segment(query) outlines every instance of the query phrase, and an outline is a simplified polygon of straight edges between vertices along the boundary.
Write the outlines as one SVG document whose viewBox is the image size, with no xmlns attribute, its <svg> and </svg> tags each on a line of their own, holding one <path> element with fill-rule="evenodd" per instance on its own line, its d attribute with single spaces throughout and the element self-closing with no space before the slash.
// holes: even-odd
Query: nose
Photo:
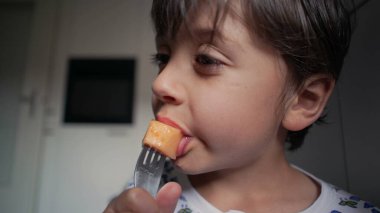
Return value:
<svg viewBox="0 0 380 213">
<path fill-rule="evenodd" d="M 184 94 L 184 88 L 182 83 L 182 79 L 184 76 L 179 75 L 179 70 L 175 69 L 179 69 L 172 65 L 168 64 L 167 64 L 165 68 L 161 71 L 153 82 L 152 87 L 153 94 L 155 99 L 163 103 L 179 105 L 183 102 Z"/>
</svg>

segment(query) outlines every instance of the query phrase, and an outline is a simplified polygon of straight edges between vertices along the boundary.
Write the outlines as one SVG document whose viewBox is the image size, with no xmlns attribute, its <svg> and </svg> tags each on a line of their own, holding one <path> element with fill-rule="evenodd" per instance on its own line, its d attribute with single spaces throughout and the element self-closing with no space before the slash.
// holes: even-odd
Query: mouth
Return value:
<svg viewBox="0 0 380 213">
<path fill-rule="evenodd" d="M 159 116 L 157 116 L 157 120 L 168 125 L 178 129 L 182 132 L 183 136 L 178 145 L 176 153 L 177 157 L 179 157 L 185 154 L 185 149 L 187 145 L 190 141 L 192 137 L 183 130 L 183 128 L 175 122 L 170 119 L 170 118 Z"/>
</svg>

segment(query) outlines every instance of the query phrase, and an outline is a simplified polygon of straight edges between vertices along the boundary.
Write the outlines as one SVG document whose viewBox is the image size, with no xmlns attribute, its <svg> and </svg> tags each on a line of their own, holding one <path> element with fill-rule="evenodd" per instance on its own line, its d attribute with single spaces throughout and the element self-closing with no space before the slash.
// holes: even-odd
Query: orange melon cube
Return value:
<svg viewBox="0 0 380 213">
<path fill-rule="evenodd" d="M 176 159 L 176 152 L 180 141 L 183 136 L 180 130 L 168 125 L 155 120 L 151 120 L 143 140 L 143 144 L 152 148 L 164 155 L 172 159 Z"/>
</svg>

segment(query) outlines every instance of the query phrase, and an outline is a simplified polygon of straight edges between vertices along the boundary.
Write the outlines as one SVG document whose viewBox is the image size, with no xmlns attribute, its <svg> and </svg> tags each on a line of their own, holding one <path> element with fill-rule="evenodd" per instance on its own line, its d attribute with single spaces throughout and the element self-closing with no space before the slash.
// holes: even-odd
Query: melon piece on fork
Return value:
<svg viewBox="0 0 380 213">
<path fill-rule="evenodd" d="M 144 137 L 143 142 L 144 145 L 152 148 L 162 154 L 174 160 L 176 159 L 176 154 L 179 143 L 183 136 L 180 130 L 176 128 L 158 121 L 153 120 L 149 122 L 149 126 Z"/>
</svg>

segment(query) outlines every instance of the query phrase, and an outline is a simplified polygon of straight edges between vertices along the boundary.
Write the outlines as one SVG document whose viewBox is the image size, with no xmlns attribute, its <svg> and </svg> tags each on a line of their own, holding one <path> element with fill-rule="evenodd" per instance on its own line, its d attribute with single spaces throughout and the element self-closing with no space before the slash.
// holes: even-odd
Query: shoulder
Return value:
<svg viewBox="0 0 380 213">
<path fill-rule="evenodd" d="M 359 196 L 349 193 L 330 184 L 326 183 L 325 184 L 327 189 L 326 191 L 331 195 L 328 195 L 331 199 L 332 202 L 330 206 L 332 207 L 331 213 L 341 213 L 339 212 L 346 213 L 367 213 L 365 212 L 372 213 L 380 213 L 380 209 L 375 206 L 369 202 L 361 199 Z"/>
<path fill-rule="evenodd" d="M 325 212 L 332 213 L 380 213 L 380 209 L 369 202 L 360 199 L 360 197 L 347 192 L 346 191 L 324 181 L 319 179 L 312 175 L 306 172 L 301 169 L 297 168 L 315 181 L 320 184 L 321 188 L 321 192 L 319 196 L 315 202 L 309 208 L 302 212 L 303 213 Z"/>
</svg>

